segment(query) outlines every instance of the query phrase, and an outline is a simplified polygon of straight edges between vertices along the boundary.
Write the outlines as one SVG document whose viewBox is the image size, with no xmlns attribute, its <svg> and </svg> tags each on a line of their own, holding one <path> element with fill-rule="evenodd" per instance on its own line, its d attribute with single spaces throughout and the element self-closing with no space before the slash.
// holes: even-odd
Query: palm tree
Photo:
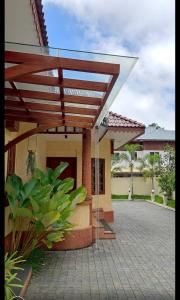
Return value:
<svg viewBox="0 0 180 300">
<path fill-rule="evenodd" d="M 112 176 L 118 172 L 121 171 L 121 167 L 119 161 L 119 153 L 114 153 L 113 155 L 112 153 L 111 162 L 111 174 Z"/>
<path fill-rule="evenodd" d="M 149 177 L 150 179 L 151 177 L 152 189 L 153 190 L 155 190 L 155 185 L 154 178 L 159 174 L 160 168 L 160 158 L 161 158 L 159 154 L 155 153 L 152 155 L 153 154 L 148 154 L 141 160 L 143 161 L 142 165 L 143 175 L 145 179 Z"/>
<path fill-rule="evenodd" d="M 128 162 L 128 167 L 130 168 L 131 178 L 131 195 L 133 195 L 133 173 L 134 167 L 136 162 L 140 162 L 138 163 L 142 164 L 142 160 L 139 158 L 137 158 L 135 154 L 136 152 L 137 151 L 141 149 L 141 145 L 137 144 L 126 144 L 124 147 L 124 149 L 128 152 L 126 153 L 121 153 L 119 156 L 119 158 L 120 162 L 125 161 L 127 164 Z"/>
</svg>

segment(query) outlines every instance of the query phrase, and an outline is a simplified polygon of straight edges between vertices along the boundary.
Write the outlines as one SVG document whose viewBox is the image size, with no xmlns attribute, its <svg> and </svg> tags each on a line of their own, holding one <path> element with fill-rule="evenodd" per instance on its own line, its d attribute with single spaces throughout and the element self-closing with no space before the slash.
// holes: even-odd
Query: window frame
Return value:
<svg viewBox="0 0 180 300">
<path fill-rule="evenodd" d="M 102 183 L 100 179 L 100 177 L 99 180 L 99 195 L 105 195 L 105 159 L 103 158 L 99 158 L 99 168 L 101 168 L 100 163 L 101 161 L 102 165 L 102 174 L 100 174 L 98 175 L 100 176 L 98 177 L 102 176 Z M 95 168 L 95 158 L 91 158 L 91 169 L 92 175 L 91 173 L 92 182 L 92 186 L 91 191 L 92 195 L 98 195 L 95 192 L 95 176 L 94 172 Z M 102 184 L 102 189 L 100 189 L 101 185 Z"/>
</svg>

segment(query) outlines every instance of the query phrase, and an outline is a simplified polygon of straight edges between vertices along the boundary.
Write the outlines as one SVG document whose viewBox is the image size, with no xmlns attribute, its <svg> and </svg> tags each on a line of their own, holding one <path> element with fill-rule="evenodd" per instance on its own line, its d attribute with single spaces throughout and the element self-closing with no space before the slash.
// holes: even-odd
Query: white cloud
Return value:
<svg viewBox="0 0 180 300">
<path fill-rule="evenodd" d="M 43 0 L 44 4 L 52 3 L 67 10 L 70 14 L 74 15 L 83 29 L 84 35 L 82 38 L 81 49 L 88 44 L 91 51 L 103 52 L 124 55 L 134 55 L 139 57 L 139 60 L 133 71 L 122 90 L 117 97 L 111 108 L 116 112 L 147 124 L 155 122 L 166 128 L 174 129 L 174 105 L 175 65 L 175 39 L 174 35 L 175 29 L 175 14 L 174 1 L 170 0 L 125 0 L 93 0 L 89 1 L 85 0 Z"/>
</svg>

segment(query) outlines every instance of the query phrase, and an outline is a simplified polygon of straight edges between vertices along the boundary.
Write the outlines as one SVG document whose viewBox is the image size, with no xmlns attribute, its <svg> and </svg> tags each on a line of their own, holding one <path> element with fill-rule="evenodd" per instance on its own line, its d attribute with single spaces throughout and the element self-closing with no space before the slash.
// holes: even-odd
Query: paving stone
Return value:
<svg viewBox="0 0 180 300">
<path fill-rule="evenodd" d="M 68 251 L 60 251 L 48 252 L 47 262 L 40 272 L 33 277 L 29 287 L 25 296 L 25 300 L 52 300 L 56 299 L 61 300 L 109 300 L 113 299 L 128 300 L 175 300 L 175 216 L 174 212 L 158 206 L 154 206 L 146 202 L 126 202 L 114 202 L 113 206 L 115 213 L 115 222 L 111 225 L 116 234 L 116 240 L 102 240 L 98 241 L 98 250 L 95 244 L 90 247 L 83 249 Z"/>
</svg>

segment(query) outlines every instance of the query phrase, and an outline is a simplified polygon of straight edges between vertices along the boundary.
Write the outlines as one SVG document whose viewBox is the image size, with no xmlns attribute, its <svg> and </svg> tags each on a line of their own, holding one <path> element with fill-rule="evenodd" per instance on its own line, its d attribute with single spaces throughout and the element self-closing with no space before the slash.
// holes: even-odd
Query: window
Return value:
<svg viewBox="0 0 180 300">
<path fill-rule="evenodd" d="M 105 194 L 105 159 L 99 159 L 99 194 Z M 98 187 L 94 185 L 97 184 L 97 180 L 95 183 L 96 176 L 95 178 L 95 158 L 93 158 L 91 159 L 92 167 L 92 194 L 95 195 L 96 188 L 97 190 L 98 188 Z"/>
<path fill-rule="evenodd" d="M 150 155 L 158 154 L 159 156 L 159 152 L 150 152 Z"/>
</svg>

